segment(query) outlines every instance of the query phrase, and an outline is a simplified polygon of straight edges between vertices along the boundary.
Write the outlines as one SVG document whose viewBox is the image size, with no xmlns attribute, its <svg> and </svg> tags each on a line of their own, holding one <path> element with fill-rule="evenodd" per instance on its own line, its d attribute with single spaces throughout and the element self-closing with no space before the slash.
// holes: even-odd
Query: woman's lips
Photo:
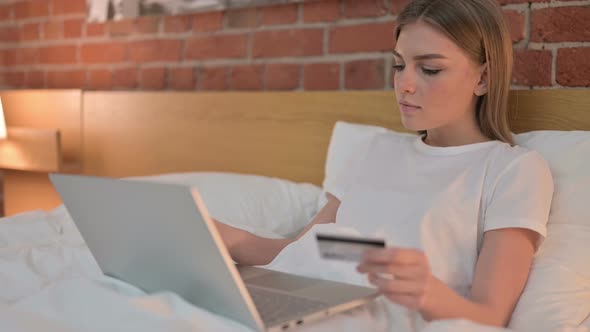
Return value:
<svg viewBox="0 0 590 332">
<path fill-rule="evenodd" d="M 421 107 L 400 103 L 399 106 L 401 112 L 406 114 L 411 113 L 413 113 L 419 110 L 420 108 Z"/>
</svg>

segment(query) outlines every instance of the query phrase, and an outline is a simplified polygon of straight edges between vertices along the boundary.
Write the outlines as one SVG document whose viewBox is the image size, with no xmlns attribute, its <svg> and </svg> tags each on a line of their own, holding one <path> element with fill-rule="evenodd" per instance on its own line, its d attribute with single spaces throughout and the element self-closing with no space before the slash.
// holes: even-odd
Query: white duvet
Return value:
<svg viewBox="0 0 590 332">
<path fill-rule="evenodd" d="M 246 327 L 232 321 L 191 305 L 176 294 L 166 292 L 151 294 L 145 294 L 128 284 L 103 276 L 68 215 L 62 207 L 49 213 L 34 211 L 0 220 L 0 331 L 175 331 L 246 331 Z M 365 307 L 301 327 L 299 331 L 389 331 L 391 326 L 388 316 L 380 299 Z M 464 320 L 450 320 L 432 323 L 425 328 L 424 332 L 441 331 L 509 331 L 478 325 Z M 295 249 L 305 250 L 303 240 L 300 248 L 288 248 L 273 264 L 272 268 L 287 270 L 302 263 L 297 259 L 303 255 L 290 255 Z M 302 274 L 318 275 L 320 261 L 311 259 L 298 272 Z M 324 278 L 346 279 L 347 274 L 338 273 L 338 268 L 322 269 Z"/>
</svg>

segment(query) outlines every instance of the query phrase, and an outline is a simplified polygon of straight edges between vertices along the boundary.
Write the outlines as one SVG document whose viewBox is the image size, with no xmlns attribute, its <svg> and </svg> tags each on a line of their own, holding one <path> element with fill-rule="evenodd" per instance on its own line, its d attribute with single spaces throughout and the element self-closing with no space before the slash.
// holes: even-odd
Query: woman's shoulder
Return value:
<svg viewBox="0 0 590 332">
<path fill-rule="evenodd" d="M 549 170 L 549 165 L 543 156 L 537 151 L 526 147 L 515 145 L 511 145 L 507 143 L 499 142 L 489 155 L 489 159 L 496 170 L 498 174 L 510 171 L 512 169 L 527 169 L 532 172 L 539 171 L 545 171 Z"/>
<path fill-rule="evenodd" d="M 517 162 L 523 158 L 528 159 L 537 159 L 544 160 L 543 156 L 537 151 L 523 146 L 517 145 L 511 145 L 508 143 L 502 142 L 498 142 L 493 152 L 496 158 L 499 158 L 505 162 L 509 163 L 513 162 Z"/>
</svg>

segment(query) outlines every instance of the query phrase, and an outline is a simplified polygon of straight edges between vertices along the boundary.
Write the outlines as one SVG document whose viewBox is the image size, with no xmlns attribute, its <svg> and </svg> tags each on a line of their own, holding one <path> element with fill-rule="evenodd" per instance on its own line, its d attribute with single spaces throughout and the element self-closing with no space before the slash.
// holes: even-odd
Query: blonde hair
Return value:
<svg viewBox="0 0 590 332">
<path fill-rule="evenodd" d="M 513 62 L 512 43 L 507 23 L 501 9 L 496 0 L 414 0 L 407 5 L 399 15 L 395 35 L 396 42 L 404 26 L 420 20 L 429 24 L 440 31 L 461 48 L 477 63 L 486 64 L 487 74 L 487 93 L 478 98 L 476 106 L 476 117 L 480 129 L 488 138 L 514 144 L 508 122 L 508 99 Z"/>
</svg>

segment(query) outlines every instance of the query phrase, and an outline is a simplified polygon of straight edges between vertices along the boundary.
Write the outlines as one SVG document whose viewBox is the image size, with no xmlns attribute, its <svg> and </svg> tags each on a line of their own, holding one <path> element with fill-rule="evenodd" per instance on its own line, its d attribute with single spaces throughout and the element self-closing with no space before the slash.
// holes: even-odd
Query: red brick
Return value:
<svg viewBox="0 0 590 332">
<path fill-rule="evenodd" d="M 102 23 L 90 23 L 86 24 L 86 37 L 93 37 L 104 36 L 106 32 L 106 24 Z"/>
<path fill-rule="evenodd" d="M 49 71 L 47 74 L 47 88 L 84 88 L 86 85 L 86 71 L 82 70 L 70 70 L 68 71 Z"/>
<path fill-rule="evenodd" d="M 118 88 L 133 89 L 137 87 L 138 83 L 138 70 L 135 68 L 125 68 L 121 69 L 117 69 L 113 70 L 112 81 L 112 88 Z"/>
<path fill-rule="evenodd" d="M 160 19 L 157 17 L 150 16 L 148 17 L 142 17 L 135 19 L 124 19 L 126 20 L 108 22 L 109 32 L 110 36 L 114 37 L 118 37 L 127 36 L 135 34 L 153 34 L 158 32 L 160 24 Z"/>
<path fill-rule="evenodd" d="M 336 63 L 317 63 L 315 64 L 306 64 L 304 67 L 304 90 L 338 90 L 340 87 L 340 65 Z"/>
<path fill-rule="evenodd" d="M 163 61 L 180 61 L 183 40 L 170 40 L 160 39 L 158 40 L 149 40 L 132 42 L 129 47 L 130 59 L 137 63 L 141 63 Z"/>
<path fill-rule="evenodd" d="M 89 73 L 88 89 L 97 90 L 110 90 L 112 86 L 112 78 L 113 74 L 111 70 L 103 69 L 99 69 L 97 70 L 91 70 Z"/>
<path fill-rule="evenodd" d="M 525 18 L 524 13 L 513 10 L 504 10 L 504 13 L 507 19 L 509 26 L 511 37 L 513 43 L 523 40 L 525 36 Z"/>
<path fill-rule="evenodd" d="M 54 21 L 56 22 L 47 22 L 43 24 L 43 39 L 46 40 L 54 40 L 61 39 L 63 36 L 63 22 L 59 21 Z"/>
<path fill-rule="evenodd" d="M 86 14 L 87 10 L 86 5 L 86 0 L 52 0 L 52 15 L 77 14 Z"/>
<path fill-rule="evenodd" d="M 41 64 L 75 64 L 77 61 L 77 47 L 73 45 L 66 45 L 62 46 L 54 46 L 44 47 L 40 48 L 40 60 Z"/>
<path fill-rule="evenodd" d="M 9 43 L 17 42 L 19 38 L 19 30 L 15 27 L 0 27 L 0 42 Z"/>
<path fill-rule="evenodd" d="M 569 7 L 546 8 L 533 10 L 531 14 L 531 40 L 537 42 L 551 42 L 582 41 L 590 41 L 590 6 L 567 6 Z"/>
<path fill-rule="evenodd" d="M 383 89 L 385 84 L 384 77 L 384 60 L 359 60 L 357 61 L 352 61 L 345 64 L 345 85 L 346 89 Z"/>
<path fill-rule="evenodd" d="M 257 12 L 256 8 L 244 8 L 246 9 L 231 10 L 226 12 L 227 20 L 227 28 L 252 28 L 260 26 L 260 17 Z"/>
<path fill-rule="evenodd" d="M 542 2 L 549 2 L 549 0 L 497 0 L 501 5 L 508 4 L 526 3 L 531 2 L 529 3 Z"/>
<path fill-rule="evenodd" d="M 187 41 L 185 56 L 186 59 L 203 59 L 226 58 L 242 58 L 246 56 L 247 50 L 248 36 L 245 34 L 239 34 L 237 35 L 229 35 L 207 36 L 195 37 L 188 40 Z"/>
<path fill-rule="evenodd" d="M 298 16 L 298 4 L 290 4 L 288 5 L 279 5 L 264 7 L 260 8 L 260 17 L 261 25 L 270 25 L 291 24 L 296 23 Z"/>
<path fill-rule="evenodd" d="M 5 83 L 9 86 L 14 88 L 18 88 L 23 87 L 25 80 L 25 73 L 21 71 L 13 71 L 9 72 L 4 72 L 5 78 Z"/>
<path fill-rule="evenodd" d="M 227 67 L 204 67 L 200 68 L 198 78 L 198 90 L 227 90 Z"/>
<path fill-rule="evenodd" d="M 13 14 L 13 6 L 12 4 L 8 4 L 6 5 L 0 5 L 0 20 L 7 22 L 11 20 L 12 20 Z"/>
<path fill-rule="evenodd" d="M 299 30 L 258 31 L 254 34 L 252 54 L 253 57 L 270 57 L 293 56 L 306 56 L 319 55 L 323 54 L 323 29 L 302 29 Z"/>
<path fill-rule="evenodd" d="M 306 3 L 303 4 L 303 19 L 305 23 L 328 22 L 332 22 L 338 20 L 340 16 L 340 5 L 338 0 L 327 0 L 323 1 L 319 1 Z"/>
<path fill-rule="evenodd" d="M 84 20 L 78 19 L 74 19 L 72 20 L 68 20 L 64 21 L 64 37 L 67 38 L 80 38 L 82 35 L 82 30 L 84 22 Z"/>
<path fill-rule="evenodd" d="M 556 82 L 563 86 L 580 87 L 590 87 L 590 60 L 590 47 L 579 47 L 577 48 L 564 48 L 558 49 L 557 55 L 556 74 Z"/>
<path fill-rule="evenodd" d="M 235 66 L 232 68 L 231 79 L 231 86 L 232 90 L 263 90 L 263 79 L 264 69 L 263 65 L 242 65 L 240 66 Z"/>
<path fill-rule="evenodd" d="M 512 84 L 530 86 L 551 86 L 552 55 L 551 51 L 533 50 L 516 50 L 514 54 L 514 66 L 512 78 Z"/>
<path fill-rule="evenodd" d="M 130 19 L 126 19 L 126 20 L 108 22 L 108 27 L 109 35 L 114 37 L 121 36 L 125 36 L 133 34 L 135 31 L 135 23 L 134 21 Z"/>
<path fill-rule="evenodd" d="M 301 65 L 297 64 L 268 64 L 266 70 L 266 90 L 291 90 L 299 88 L 301 80 Z"/>
<path fill-rule="evenodd" d="M 181 16 L 171 16 L 165 17 L 164 24 L 164 31 L 167 33 L 181 33 L 190 31 L 193 27 L 194 16 L 190 15 L 183 15 Z"/>
<path fill-rule="evenodd" d="M 25 73 L 25 80 L 24 85 L 28 88 L 43 88 L 45 85 L 45 74 L 43 71 L 33 70 L 34 71 L 29 71 Z"/>
<path fill-rule="evenodd" d="M 198 32 L 207 32 L 216 31 L 221 29 L 223 25 L 223 12 L 219 11 L 215 11 L 217 12 L 213 12 L 195 15 L 195 19 L 193 21 L 193 31 Z"/>
<path fill-rule="evenodd" d="M 134 32 L 138 34 L 154 34 L 158 32 L 160 23 L 160 18 L 156 16 L 148 16 L 144 17 L 136 18 L 135 23 Z"/>
<path fill-rule="evenodd" d="M 391 14 L 394 15 L 398 15 L 405 7 L 410 1 L 411 0 L 391 0 L 390 11 Z"/>
<path fill-rule="evenodd" d="M 16 54 L 15 65 L 34 65 L 39 63 L 40 56 L 39 53 L 40 53 L 38 49 L 36 48 L 20 48 L 16 50 Z"/>
<path fill-rule="evenodd" d="M 20 32 L 20 36 L 19 40 L 22 41 L 28 41 L 39 40 L 40 38 L 40 25 L 37 23 L 33 23 L 29 24 L 24 24 L 21 29 Z"/>
<path fill-rule="evenodd" d="M 28 1 L 21 1 L 14 4 L 14 17 L 17 19 L 25 19 L 30 18 L 45 17 L 49 16 L 49 2 L 45 0 L 30 0 Z"/>
<path fill-rule="evenodd" d="M 124 62 L 128 59 L 128 47 L 126 43 L 118 42 L 108 42 L 106 43 L 98 43 L 86 44 L 81 46 L 80 55 L 81 62 L 85 64 L 119 63 Z"/>
<path fill-rule="evenodd" d="M 12 49 L 8 49 L 2 50 L 2 64 L 5 66 L 12 66 L 16 65 L 17 59 L 17 49 L 13 48 Z"/>
<path fill-rule="evenodd" d="M 39 51 L 35 48 L 14 48 L 12 49 L 7 49 L 3 51 L 3 57 L 4 65 L 8 66 L 31 65 L 38 64 L 39 60 Z"/>
<path fill-rule="evenodd" d="M 343 0 L 343 16 L 348 18 L 369 17 L 377 17 L 386 15 L 388 13 L 387 9 L 383 0 Z"/>
<path fill-rule="evenodd" d="M 174 68 L 169 70 L 169 88 L 176 90 L 194 90 L 196 86 L 195 68 Z"/>
<path fill-rule="evenodd" d="M 329 53 L 373 52 L 391 51 L 394 47 L 394 34 L 395 22 L 389 22 L 387 23 L 365 24 L 353 26 L 336 27 L 330 31 L 329 42 Z"/>
<path fill-rule="evenodd" d="M 141 73 L 140 88 L 144 89 L 155 90 L 160 90 L 165 88 L 166 78 L 166 68 L 145 68 L 140 71 Z"/>
</svg>

